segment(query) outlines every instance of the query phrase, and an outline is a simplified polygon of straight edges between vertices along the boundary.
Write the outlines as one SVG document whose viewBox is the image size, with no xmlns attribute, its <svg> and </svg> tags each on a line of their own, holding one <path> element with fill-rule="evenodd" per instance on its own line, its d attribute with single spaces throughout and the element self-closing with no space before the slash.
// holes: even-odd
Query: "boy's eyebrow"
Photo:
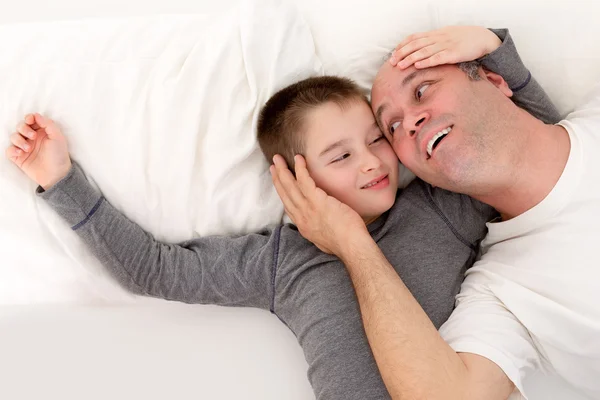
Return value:
<svg viewBox="0 0 600 400">
<path fill-rule="evenodd" d="M 350 140 L 348 139 L 342 139 L 338 141 L 333 143 L 325 148 L 319 155 L 319 157 L 320 157 L 329 152 L 333 150 L 338 147 L 340 147 L 347 143 Z"/>
</svg>

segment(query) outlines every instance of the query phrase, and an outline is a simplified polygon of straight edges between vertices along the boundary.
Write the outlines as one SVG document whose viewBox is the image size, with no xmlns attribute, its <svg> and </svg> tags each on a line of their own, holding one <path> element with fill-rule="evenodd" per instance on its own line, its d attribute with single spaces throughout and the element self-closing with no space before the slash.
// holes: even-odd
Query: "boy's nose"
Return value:
<svg viewBox="0 0 600 400">
<path fill-rule="evenodd" d="M 365 172 L 369 172 L 378 169 L 381 165 L 381 160 L 374 154 L 370 151 L 367 151 L 364 158 L 363 162 L 362 171 Z"/>
</svg>

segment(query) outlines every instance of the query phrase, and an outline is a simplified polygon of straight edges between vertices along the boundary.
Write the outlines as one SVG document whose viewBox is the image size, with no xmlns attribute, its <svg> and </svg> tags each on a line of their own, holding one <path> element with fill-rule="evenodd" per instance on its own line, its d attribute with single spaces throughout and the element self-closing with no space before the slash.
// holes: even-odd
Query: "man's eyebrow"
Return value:
<svg viewBox="0 0 600 400">
<path fill-rule="evenodd" d="M 380 129 L 380 130 L 384 131 L 384 127 L 382 122 L 381 117 L 384 111 L 388 108 L 388 104 L 387 103 L 383 103 L 385 104 L 380 105 L 377 110 L 375 115 L 376 119 L 376 123 Z"/>
<path fill-rule="evenodd" d="M 426 70 L 415 70 L 403 79 L 401 84 L 401 88 L 403 88 L 409 84 L 410 84 L 410 82 L 420 75 L 425 74 L 426 72 Z"/>
<path fill-rule="evenodd" d="M 338 141 L 333 143 L 325 148 L 319 155 L 319 157 L 323 156 L 325 154 L 333 150 L 338 147 L 340 147 L 347 143 L 348 141 L 348 139 L 342 139 Z"/>
<path fill-rule="evenodd" d="M 401 83 L 400 88 L 402 90 L 408 85 L 416 78 L 421 75 L 426 73 L 426 70 L 415 70 L 404 78 Z M 388 108 L 388 104 L 386 103 L 379 106 L 375 114 L 376 119 L 377 123 L 382 131 L 384 131 L 383 121 L 382 123 L 381 117 L 384 111 Z"/>
</svg>

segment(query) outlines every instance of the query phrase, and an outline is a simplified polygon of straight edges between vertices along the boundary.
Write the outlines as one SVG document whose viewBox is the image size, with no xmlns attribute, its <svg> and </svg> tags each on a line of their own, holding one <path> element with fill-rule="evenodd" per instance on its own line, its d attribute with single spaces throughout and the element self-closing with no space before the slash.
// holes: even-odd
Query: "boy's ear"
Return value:
<svg viewBox="0 0 600 400">
<path fill-rule="evenodd" d="M 504 94 L 508 97 L 512 97 L 513 93 L 504 79 L 501 75 L 497 74 L 486 69 L 482 68 L 485 78 L 500 90 Z"/>
</svg>

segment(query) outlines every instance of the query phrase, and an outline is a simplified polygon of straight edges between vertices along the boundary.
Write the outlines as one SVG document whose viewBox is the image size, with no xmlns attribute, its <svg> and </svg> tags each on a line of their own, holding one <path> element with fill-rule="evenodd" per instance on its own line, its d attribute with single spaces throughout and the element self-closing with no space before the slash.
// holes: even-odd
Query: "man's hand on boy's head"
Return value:
<svg viewBox="0 0 600 400">
<path fill-rule="evenodd" d="M 71 164 L 66 139 L 54 121 L 37 113 L 26 115 L 23 121 L 18 124 L 16 132 L 10 136 L 11 144 L 6 150 L 6 157 L 16 165 L 31 179 L 46 190 L 66 176 L 71 168 Z"/>
<path fill-rule="evenodd" d="M 301 156 L 295 156 L 295 163 L 296 179 L 288 168 L 284 158 L 276 154 L 273 160 L 275 165 L 270 168 L 274 185 L 284 205 L 286 212 L 298 228 L 302 236 L 314 243 L 318 248 L 324 252 L 341 256 L 356 235 L 368 234 L 364 221 L 355 211 L 345 204 L 328 195 L 321 189 L 316 186 L 307 169 L 305 159 Z"/>
</svg>

